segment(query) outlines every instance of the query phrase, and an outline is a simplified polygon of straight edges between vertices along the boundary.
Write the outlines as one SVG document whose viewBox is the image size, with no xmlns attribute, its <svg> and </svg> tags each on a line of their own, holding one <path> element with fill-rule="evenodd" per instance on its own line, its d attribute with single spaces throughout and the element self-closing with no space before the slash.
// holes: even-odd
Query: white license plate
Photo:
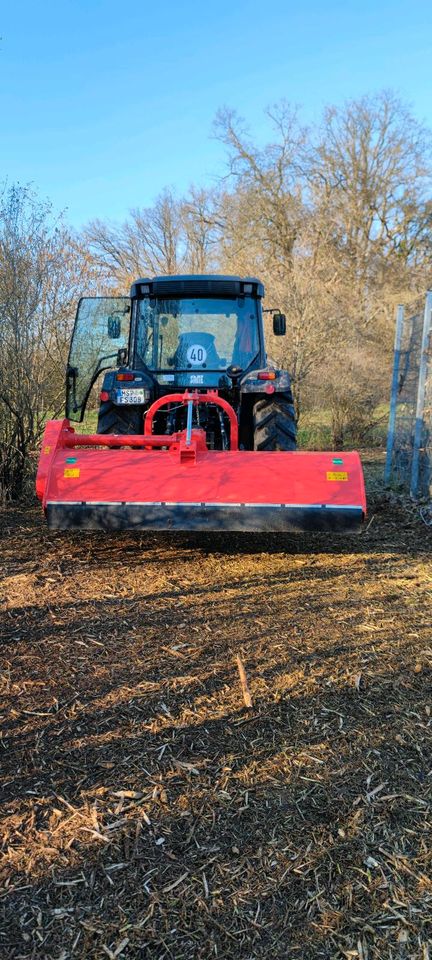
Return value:
<svg viewBox="0 0 432 960">
<path fill-rule="evenodd" d="M 120 389 L 119 387 L 116 391 L 115 402 L 118 404 L 143 404 L 145 401 L 145 389 Z"/>
</svg>

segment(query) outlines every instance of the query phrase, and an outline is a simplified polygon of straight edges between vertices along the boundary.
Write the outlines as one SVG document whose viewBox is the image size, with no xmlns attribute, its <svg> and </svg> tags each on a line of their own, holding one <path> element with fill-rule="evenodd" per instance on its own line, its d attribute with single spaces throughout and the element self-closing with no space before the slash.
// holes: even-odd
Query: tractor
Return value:
<svg viewBox="0 0 432 960">
<path fill-rule="evenodd" d="M 263 323 L 264 285 L 254 277 L 210 275 L 182 275 L 140 279 L 133 283 L 129 297 L 84 297 L 78 305 L 66 373 L 66 420 L 47 423 L 38 472 L 37 489 L 50 526 L 56 528 L 258 530 L 293 531 L 323 529 L 359 530 L 366 511 L 362 471 L 358 454 L 296 452 L 296 418 L 289 374 L 267 359 Z M 96 434 L 77 434 L 70 423 L 83 420 L 92 388 L 102 373 Z M 286 317 L 278 310 L 271 309 L 274 336 L 286 334 Z"/>
</svg>

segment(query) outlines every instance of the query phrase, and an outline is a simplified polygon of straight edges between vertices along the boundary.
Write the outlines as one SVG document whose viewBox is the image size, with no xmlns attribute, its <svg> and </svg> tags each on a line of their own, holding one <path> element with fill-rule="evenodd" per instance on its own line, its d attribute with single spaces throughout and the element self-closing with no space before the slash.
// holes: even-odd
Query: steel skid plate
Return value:
<svg viewBox="0 0 432 960">
<path fill-rule="evenodd" d="M 287 452 L 211 451 L 206 448 L 199 431 L 193 431 L 192 444 L 187 449 L 180 439 L 167 449 L 145 448 L 146 437 L 77 437 L 67 421 L 50 421 L 45 430 L 36 486 L 50 527 L 58 529 L 153 529 L 291 532 L 324 530 L 351 533 L 360 529 L 366 513 L 365 491 L 360 457 L 354 452 Z"/>
</svg>

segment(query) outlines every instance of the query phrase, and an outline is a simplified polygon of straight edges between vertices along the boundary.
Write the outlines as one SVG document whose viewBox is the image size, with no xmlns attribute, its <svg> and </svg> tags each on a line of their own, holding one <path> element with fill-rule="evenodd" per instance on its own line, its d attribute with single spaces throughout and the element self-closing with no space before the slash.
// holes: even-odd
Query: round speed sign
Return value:
<svg viewBox="0 0 432 960">
<path fill-rule="evenodd" d="M 201 365 L 205 363 L 207 356 L 207 351 L 199 344 L 192 344 L 187 351 L 187 360 L 190 364 L 197 365 Z"/>
</svg>

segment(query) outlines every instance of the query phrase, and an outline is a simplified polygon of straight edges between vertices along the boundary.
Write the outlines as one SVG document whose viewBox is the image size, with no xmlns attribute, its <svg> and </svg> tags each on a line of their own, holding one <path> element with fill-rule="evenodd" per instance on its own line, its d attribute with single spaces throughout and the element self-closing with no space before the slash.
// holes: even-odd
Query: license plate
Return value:
<svg viewBox="0 0 432 960">
<path fill-rule="evenodd" d="M 115 393 L 115 402 L 118 404 L 143 404 L 146 398 L 145 395 L 146 391 L 143 389 L 124 389 L 118 388 Z"/>
</svg>

